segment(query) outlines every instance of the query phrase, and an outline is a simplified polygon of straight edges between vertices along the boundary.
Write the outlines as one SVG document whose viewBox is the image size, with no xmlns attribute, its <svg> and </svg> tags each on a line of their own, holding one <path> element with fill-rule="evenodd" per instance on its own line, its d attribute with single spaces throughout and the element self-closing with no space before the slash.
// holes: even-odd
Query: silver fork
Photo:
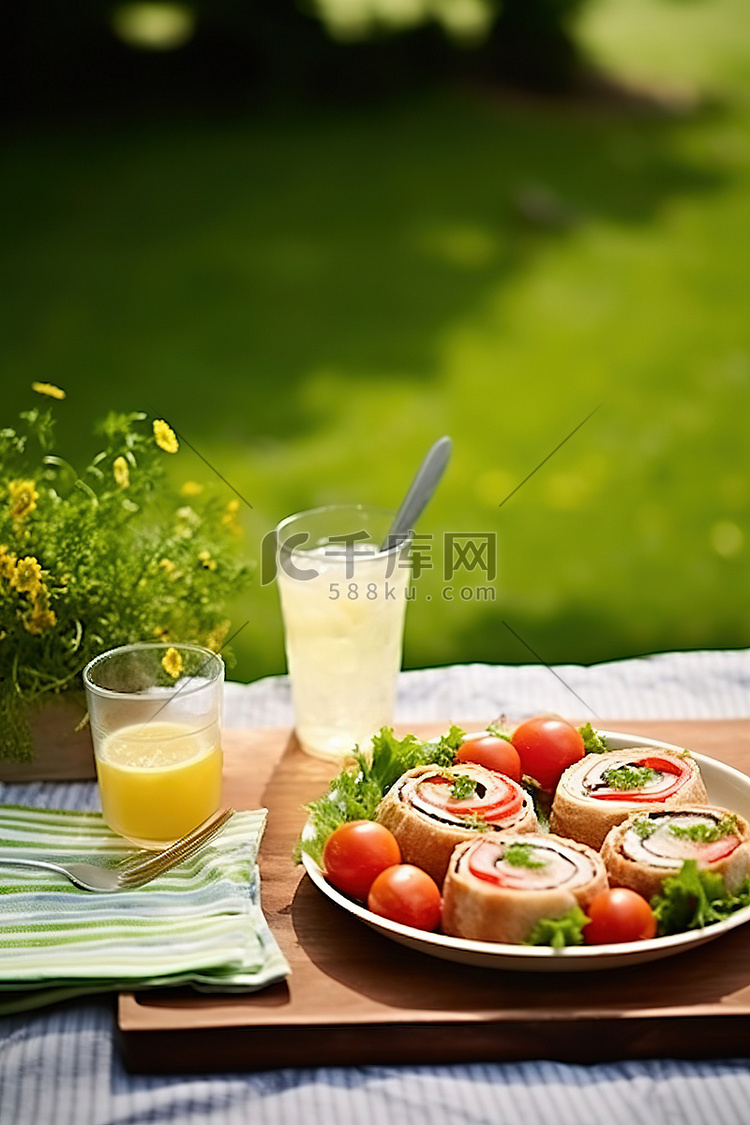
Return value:
<svg viewBox="0 0 750 1125">
<path fill-rule="evenodd" d="M 82 889 L 95 892 L 115 892 L 135 889 L 151 881 L 195 853 L 216 835 L 234 814 L 234 809 L 227 808 L 209 818 L 163 851 L 148 854 L 139 853 L 127 858 L 114 868 L 101 867 L 93 863 L 79 862 L 65 863 L 21 857 L 10 857 L 0 856 L 0 864 L 4 866 L 18 866 L 48 869 L 62 874 L 72 883 Z"/>
</svg>

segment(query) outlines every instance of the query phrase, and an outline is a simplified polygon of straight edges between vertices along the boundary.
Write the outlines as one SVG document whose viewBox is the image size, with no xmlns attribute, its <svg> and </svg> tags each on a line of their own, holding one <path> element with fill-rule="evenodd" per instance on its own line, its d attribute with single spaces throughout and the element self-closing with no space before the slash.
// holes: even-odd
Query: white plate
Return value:
<svg viewBox="0 0 750 1125">
<path fill-rule="evenodd" d="M 623 967 L 664 958 L 693 948 L 712 940 L 750 920 L 750 907 L 742 908 L 726 920 L 698 930 L 642 941 L 596 946 L 569 947 L 557 949 L 475 941 L 450 937 L 439 933 L 428 933 L 381 918 L 339 892 L 327 882 L 316 862 L 303 852 L 303 865 L 314 884 L 330 900 L 381 934 L 405 946 L 442 959 L 487 968 L 521 971 L 589 971 Z M 710 757 L 693 752 L 693 757 L 699 766 L 712 804 L 735 811 L 750 821 L 750 777 Z M 639 736 L 601 731 L 611 750 L 639 747 L 679 750 L 683 748 Z"/>
</svg>

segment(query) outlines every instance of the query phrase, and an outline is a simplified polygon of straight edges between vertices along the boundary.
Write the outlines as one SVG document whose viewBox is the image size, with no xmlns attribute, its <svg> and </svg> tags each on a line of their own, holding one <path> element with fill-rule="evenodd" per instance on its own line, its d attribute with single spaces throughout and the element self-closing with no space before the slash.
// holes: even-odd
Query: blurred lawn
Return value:
<svg viewBox="0 0 750 1125">
<path fill-rule="evenodd" d="M 3 425 L 29 404 L 32 379 L 56 382 L 69 392 L 59 409 L 61 445 L 79 463 L 93 450 L 92 423 L 110 409 L 142 409 L 168 419 L 254 506 L 245 513 L 245 551 L 257 560 L 261 537 L 281 516 L 312 504 L 353 500 L 395 506 L 431 440 L 447 431 L 455 441 L 454 462 L 418 530 L 434 537 L 430 569 L 419 577 L 407 617 L 406 666 L 463 661 L 530 662 L 593 661 L 660 649 L 750 645 L 748 586 L 750 361 L 747 243 L 750 232 L 750 26 L 741 0 L 672 4 L 649 0 L 605 0 L 593 6 L 583 32 L 594 53 L 621 76 L 709 94 L 708 107 L 681 116 L 574 107 L 451 91 L 362 111 L 265 113 L 237 120 L 164 122 L 27 131 L 8 140 L 0 202 L 6 221 L 0 345 Z M 284 669 L 276 590 L 256 582 L 233 606 L 234 627 L 250 620 L 236 646 L 235 678 L 248 679 Z M 494 602 L 482 601 L 473 587 L 488 584 L 480 572 L 455 577 L 444 597 L 442 534 L 497 534 L 499 563 Z M 179 479 L 209 479 L 201 459 L 185 446 L 175 467 Z M 596 413 L 504 504 L 505 497 L 596 407 Z"/>
</svg>

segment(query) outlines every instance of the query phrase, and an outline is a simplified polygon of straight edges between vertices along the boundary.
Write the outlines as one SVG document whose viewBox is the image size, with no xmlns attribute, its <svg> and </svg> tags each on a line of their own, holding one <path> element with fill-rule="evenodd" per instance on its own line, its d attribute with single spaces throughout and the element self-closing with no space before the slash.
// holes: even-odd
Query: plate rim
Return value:
<svg viewBox="0 0 750 1125">
<path fill-rule="evenodd" d="M 608 968 L 627 965 L 637 961 L 653 960 L 689 950 L 714 939 L 750 921 L 750 905 L 737 911 L 728 918 L 697 930 L 643 940 L 599 946 L 568 946 L 558 950 L 548 946 L 524 946 L 451 937 L 441 933 L 424 931 L 382 918 L 340 892 L 327 881 L 318 863 L 307 853 L 302 851 L 302 864 L 308 876 L 319 891 L 333 903 L 386 937 L 439 958 L 476 965 L 481 962 L 488 967 L 526 969 L 561 969 Z M 605 739 L 628 740 L 628 746 L 644 746 L 683 752 L 686 748 L 660 740 L 619 731 L 597 730 Z M 746 787 L 750 798 L 750 776 L 716 758 L 691 750 L 689 752 L 700 768 L 706 763 Z"/>
</svg>

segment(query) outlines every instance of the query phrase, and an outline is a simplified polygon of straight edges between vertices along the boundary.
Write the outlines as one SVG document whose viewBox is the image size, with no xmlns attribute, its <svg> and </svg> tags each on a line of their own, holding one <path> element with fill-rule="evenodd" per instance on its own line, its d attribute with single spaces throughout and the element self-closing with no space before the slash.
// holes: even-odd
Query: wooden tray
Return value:
<svg viewBox="0 0 750 1125">
<path fill-rule="evenodd" d="M 126 1065 L 133 1071 L 159 1073 L 223 1071 L 312 1065 L 418 1063 L 545 1058 L 580 1062 L 641 1057 L 736 1057 L 750 1054 L 750 927 L 742 926 L 703 947 L 643 966 L 585 974 L 518 973 L 451 964 L 403 947 L 374 932 L 324 898 L 290 858 L 305 817 L 303 804 L 321 793 L 336 769 L 303 753 L 289 731 L 226 732 L 225 799 L 240 809 L 267 805 L 270 817 L 261 852 L 263 903 L 268 921 L 293 970 L 287 982 L 247 996 L 201 996 L 183 989 L 120 994 L 117 1035 Z M 750 721 L 640 722 L 601 720 L 600 728 L 647 735 L 712 755 L 750 774 Z M 449 724 L 424 724 L 410 728 L 423 735 L 439 733 Z"/>
</svg>

